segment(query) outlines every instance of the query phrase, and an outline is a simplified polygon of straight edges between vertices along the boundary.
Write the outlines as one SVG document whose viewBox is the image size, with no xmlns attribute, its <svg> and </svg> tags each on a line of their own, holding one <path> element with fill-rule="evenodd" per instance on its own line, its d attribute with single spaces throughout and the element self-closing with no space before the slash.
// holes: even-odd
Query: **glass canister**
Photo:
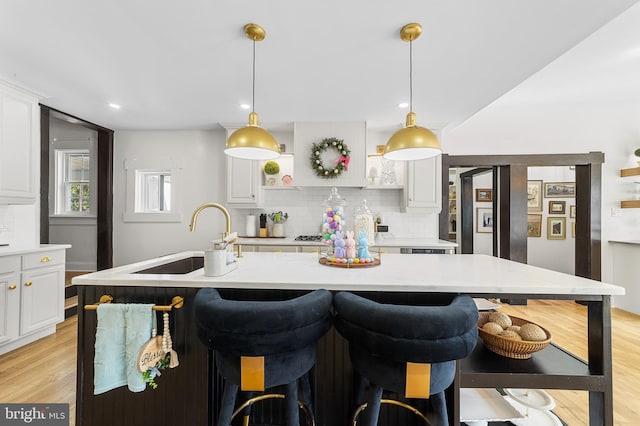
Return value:
<svg viewBox="0 0 640 426">
<path fill-rule="evenodd" d="M 354 222 L 353 226 L 356 240 L 359 238 L 360 232 L 364 232 L 369 246 L 373 245 L 375 241 L 375 221 L 373 215 L 367 205 L 366 199 L 363 199 L 360 204 L 356 209 L 354 213 Z"/>
<path fill-rule="evenodd" d="M 343 235 L 346 224 L 344 212 L 344 208 L 346 204 L 345 200 L 339 195 L 336 187 L 333 187 L 329 196 L 323 203 L 324 210 L 323 213 L 322 228 L 323 242 L 329 246 L 333 246 L 333 243 L 338 236 L 338 235 Z M 337 236 L 335 232 L 340 232 Z"/>
</svg>

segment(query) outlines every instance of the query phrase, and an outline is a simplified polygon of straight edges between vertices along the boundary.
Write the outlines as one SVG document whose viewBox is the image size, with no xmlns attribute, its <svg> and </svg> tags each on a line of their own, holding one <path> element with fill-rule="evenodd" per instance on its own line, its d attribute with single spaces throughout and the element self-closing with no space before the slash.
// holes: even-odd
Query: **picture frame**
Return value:
<svg viewBox="0 0 640 426">
<path fill-rule="evenodd" d="M 493 233 L 493 208 L 477 207 L 476 210 L 476 233 Z"/>
<path fill-rule="evenodd" d="M 571 204 L 569 212 L 570 211 L 569 217 L 572 218 L 576 218 L 576 205 L 572 205 Z"/>
<path fill-rule="evenodd" d="M 527 225 L 527 231 L 528 237 L 541 237 L 542 221 L 542 214 L 528 214 L 527 216 L 528 220 Z"/>
<path fill-rule="evenodd" d="M 575 194 L 576 186 L 575 182 L 544 182 L 544 198 L 575 198 Z"/>
<path fill-rule="evenodd" d="M 547 240 L 562 240 L 566 239 L 566 218 L 557 216 L 548 216 L 547 219 Z"/>
<path fill-rule="evenodd" d="M 528 199 L 527 204 L 529 212 L 542 212 L 542 194 L 543 180 L 529 180 L 527 183 L 527 197 Z"/>
<path fill-rule="evenodd" d="M 572 238 L 575 238 L 576 236 L 576 231 L 575 226 L 576 228 L 576 223 L 577 222 L 573 221 L 571 223 L 572 232 L 571 233 Z"/>
<path fill-rule="evenodd" d="M 549 201 L 549 206 L 548 213 L 551 214 L 565 214 L 566 210 L 566 201 Z"/>
<path fill-rule="evenodd" d="M 489 202 L 493 201 L 493 193 L 492 189 L 484 188 L 477 188 L 476 191 L 476 201 L 479 202 Z"/>
</svg>

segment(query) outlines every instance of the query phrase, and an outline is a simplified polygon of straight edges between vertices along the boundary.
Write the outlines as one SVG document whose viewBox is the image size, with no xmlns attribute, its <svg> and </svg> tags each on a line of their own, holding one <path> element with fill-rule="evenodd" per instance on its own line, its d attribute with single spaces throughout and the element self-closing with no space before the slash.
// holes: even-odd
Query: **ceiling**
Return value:
<svg viewBox="0 0 640 426">
<path fill-rule="evenodd" d="M 252 42 L 243 35 L 243 25 L 255 21 L 267 30 L 267 39 L 256 44 L 256 109 L 264 126 L 275 129 L 297 121 L 367 121 L 374 127 L 400 127 L 407 112 L 396 105 L 409 100 L 409 44 L 399 40 L 399 29 L 408 22 L 422 23 L 423 35 L 413 43 L 414 110 L 421 125 L 439 128 L 459 124 L 544 68 L 639 1 L 635 0 L 458 0 L 454 1 L 416 0 L 397 2 L 378 0 L 328 0 L 313 3 L 296 0 L 136 0 L 1 0 L 0 5 L 0 77 L 43 94 L 43 104 L 114 130 L 216 129 L 222 124 L 245 124 L 249 112 L 240 108 L 240 103 L 252 103 Z M 615 19 L 622 27 L 579 58 L 584 61 L 600 61 L 600 54 L 614 55 L 640 45 L 640 8 L 634 7 L 632 19 Z M 560 69 L 560 78 L 578 83 L 572 62 Z M 635 81 L 640 73 L 640 64 L 623 77 Z M 121 105 L 119 111 L 108 107 L 109 102 Z M 540 92 L 532 89 L 529 94 L 534 97 Z M 620 86 L 620 76 L 611 84 Z M 583 88 L 572 95 L 586 93 Z"/>
</svg>

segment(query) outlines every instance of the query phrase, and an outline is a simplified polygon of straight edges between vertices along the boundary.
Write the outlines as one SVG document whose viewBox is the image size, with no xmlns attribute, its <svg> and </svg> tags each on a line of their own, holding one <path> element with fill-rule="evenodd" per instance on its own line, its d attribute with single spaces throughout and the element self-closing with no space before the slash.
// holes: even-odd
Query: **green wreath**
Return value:
<svg viewBox="0 0 640 426">
<path fill-rule="evenodd" d="M 350 159 L 350 152 L 343 140 L 335 138 L 324 138 L 321 142 L 316 144 L 314 143 L 311 148 L 310 163 L 317 176 L 324 178 L 335 178 L 342 174 L 343 171 L 348 171 L 348 167 Z M 335 161 L 335 167 L 329 167 L 323 164 L 321 156 L 326 150 L 333 149 L 337 151 L 338 157 Z"/>
</svg>

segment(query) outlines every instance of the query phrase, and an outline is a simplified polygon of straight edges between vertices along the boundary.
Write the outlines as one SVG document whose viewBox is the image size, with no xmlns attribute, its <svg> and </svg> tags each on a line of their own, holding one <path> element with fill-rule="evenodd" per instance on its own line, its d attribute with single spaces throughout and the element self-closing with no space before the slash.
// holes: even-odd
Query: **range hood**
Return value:
<svg viewBox="0 0 640 426">
<path fill-rule="evenodd" d="M 366 174 L 366 122 L 294 122 L 294 169 L 295 173 L 294 182 L 295 186 L 334 187 L 363 187 L 367 185 Z M 343 140 L 350 151 L 350 159 L 347 171 L 343 171 L 340 175 L 334 178 L 325 178 L 317 176 L 315 172 L 310 165 L 311 149 L 313 144 L 318 143 L 327 138 L 335 138 Z M 334 161 L 338 159 L 337 153 L 328 150 L 323 157 L 327 161 Z"/>
</svg>

